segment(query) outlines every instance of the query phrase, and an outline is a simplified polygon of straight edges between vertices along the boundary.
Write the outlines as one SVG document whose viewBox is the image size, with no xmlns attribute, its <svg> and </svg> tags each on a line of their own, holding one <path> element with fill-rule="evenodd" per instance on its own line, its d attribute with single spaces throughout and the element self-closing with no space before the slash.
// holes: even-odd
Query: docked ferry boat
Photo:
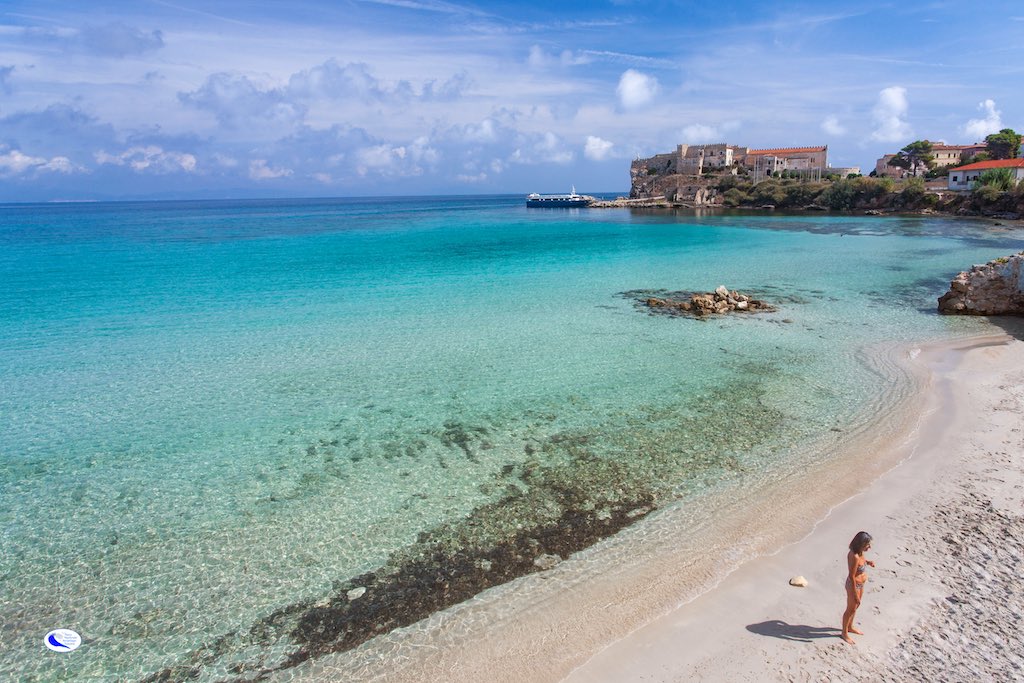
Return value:
<svg viewBox="0 0 1024 683">
<path fill-rule="evenodd" d="M 586 195 L 578 195 L 573 185 L 571 193 L 567 194 L 555 194 L 545 195 L 534 193 L 527 195 L 526 201 L 527 207 L 586 207 L 594 201 L 594 197 Z"/>
</svg>

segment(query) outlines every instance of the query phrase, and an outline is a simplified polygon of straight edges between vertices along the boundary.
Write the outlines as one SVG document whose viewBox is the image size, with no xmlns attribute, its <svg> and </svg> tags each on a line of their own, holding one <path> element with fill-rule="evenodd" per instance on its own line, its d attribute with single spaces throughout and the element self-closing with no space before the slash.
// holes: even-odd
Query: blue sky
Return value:
<svg viewBox="0 0 1024 683">
<path fill-rule="evenodd" d="M 919 138 L 967 144 L 1005 126 L 1024 131 L 1024 2 L 734 2 L 613 0 L 609 2 L 462 2 L 458 0 L 298 0 L 289 2 L 165 0 L 118 2 L 6 0 L 0 6 L 0 201 L 71 199 L 523 193 L 531 191 L 626 191 L 630 159 L 672 150 L 678 143 L 730 142 L 758 148 L 828 144 L 832 165 L 858 165 L 869 171 L 878 156 Z"/>
</svg>

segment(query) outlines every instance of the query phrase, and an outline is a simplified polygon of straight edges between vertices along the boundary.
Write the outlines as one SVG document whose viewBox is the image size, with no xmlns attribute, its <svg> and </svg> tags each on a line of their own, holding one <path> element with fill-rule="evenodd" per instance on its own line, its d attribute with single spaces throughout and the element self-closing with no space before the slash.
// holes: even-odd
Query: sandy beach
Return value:
<svg viewBox="0 0 1024 683">
<path fill-rule="evenodd" d="M 806 537 L 767 557 L 746 563 L 713 590 L 659 618 L 594 656 L 564 679 L 568 683 L 625 681 L 1024 680 L 1024 661 L 1018 644 L 1024 601 L 1020 570 L 1024 549 L 1024 343 L 1010 335 L 925 348 L 917 360 L 932 372 L 920 425 L 901 446 L 907 458 L 860 493 L 836 506 Z M 870 555 L 876 562 L 856 621 L 865 634 L 852 647 L 840 641 L 838 626 L 844 605 L 843 582 L 846 543 L 861 529 L 869 530 L 876 539 Z M 787 583 L 795 575 L 805 575 L 810 586 L 796 589 Z"/>
<path fill-rule="evenodd" d="M 1007 321 L 1005 334 L 899 349 L 889 361 L 907 372 L 914 392 L 892 400 L 901 407 L 843 438 L 849 441 L 840 460 L 810 466 L 737 503 L 736 493 L 711 511 L 705 524 L 669 513 L 651 516 L 635 529 L 578 554 L 554 568 L 495 589 L 349 655 L 328 656 L 296 671 L 300 680 L 472 681 L 562 681 L 566 683 L 635 681 L 1012 680 L 1024 677 L 1024 661 L 1014 645 L 1024 611 L 1024 591 L 1018 567 L 1024 554 L 1024 336 L 1016 321 Z M 874 534 L 873 569 L 856 625 L 865 632 L 852 647 L 839 640 L 846 545 L 861 528 Z M 809 581 L 807 588 L 791 587 L 788 580 L 800 574 Z M 646 554 L 634 557 L 637 535 L 642 535 Z"/>
</svg>

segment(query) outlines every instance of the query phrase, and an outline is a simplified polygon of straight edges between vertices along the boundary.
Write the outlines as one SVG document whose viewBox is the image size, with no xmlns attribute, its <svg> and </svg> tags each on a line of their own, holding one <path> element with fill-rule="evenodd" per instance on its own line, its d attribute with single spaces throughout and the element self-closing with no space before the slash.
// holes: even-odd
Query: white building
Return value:
<svg viewBox="0 0 1024 683">
<path fill-rule="evenodd" d="M 985 171 L 994 169 L 1007 168 L 1011 170 L 1017 183 L 1024 181 L 1024 158 L 1015 158 L 977 162 L 956 168 L 950 170 L 948 178 L 948 190 L 969 190 L 973 188 L 980 177 Z"/>
</svg>

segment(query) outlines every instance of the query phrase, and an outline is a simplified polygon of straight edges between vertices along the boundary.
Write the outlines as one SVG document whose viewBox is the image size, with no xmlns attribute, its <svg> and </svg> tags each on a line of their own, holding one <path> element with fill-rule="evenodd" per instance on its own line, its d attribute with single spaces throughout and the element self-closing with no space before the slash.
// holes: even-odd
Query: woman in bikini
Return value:
<svg viewBox="0 0 1024 683">
<path fill-rule="evenodd" d="M 848 574 L 845 585 L 847 600 L 847 604 L 842 623 L 842 639 L 848 643 L 853 644 L 850 633 L 862 635 L 862 632 L 856 629 L 853 624 L 855 613 L 860 605 L 864 587 L 867 577 L 865 566 L 875 567 L 874 561 L 864 559 L 864 553 L 871 547 L 872 537 L 868 532 L 860 531 L 851 541 L 847 558 L 848 566 Z"/>
</svg>

